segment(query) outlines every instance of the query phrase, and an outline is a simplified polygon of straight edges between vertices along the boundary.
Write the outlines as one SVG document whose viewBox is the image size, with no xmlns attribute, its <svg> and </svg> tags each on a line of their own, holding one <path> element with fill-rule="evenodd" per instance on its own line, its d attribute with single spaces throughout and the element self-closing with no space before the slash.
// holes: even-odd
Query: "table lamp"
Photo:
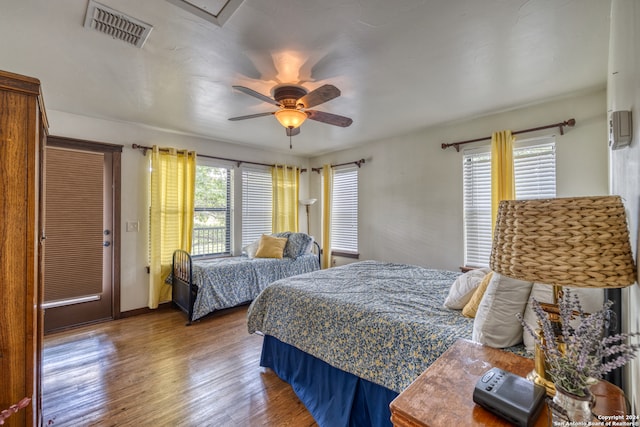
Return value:
<svg viewBox="0 0 640 427">
<path fill-rule="evenodd" d="M 589 197 L 501 201 L 499 206 L 489 267 L 495 272 L 512 278 L 554 286 L 554 304 L 541 304 L 552 320 L 559 322 L 557 303 L 563 286 L 597 288 L 619 288 L 628 286 L 636 282 L 636 271 L 632 255 L 624 206 L 619 196 L 597 196 Z M 536 383 L 544 386 L 550 395 L 555 394 L 555 388 L 547 376 L 545 369 L 544 352 L 536 345 L 535 356 L 535 370 L 527 377 Z"/>
</svg>

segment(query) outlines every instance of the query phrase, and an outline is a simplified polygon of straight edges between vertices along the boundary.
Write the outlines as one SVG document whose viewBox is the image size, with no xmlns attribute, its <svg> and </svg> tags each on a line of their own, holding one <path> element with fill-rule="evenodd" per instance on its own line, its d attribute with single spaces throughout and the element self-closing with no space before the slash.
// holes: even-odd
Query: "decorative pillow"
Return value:
<svg viewBox="0 0 640 427">
<path fill-rule="evenodd" d="M 260 239 L 257 239 L 252 243 L 242 248 L 242 254 L 245 255 L 250 258 L 254 258 L 256 254 L 259 245 Z"/>
<path fill-rule="evenodd" d="M 461 275 L 454 281 L 444 302 L 444 306 L 450 309 L 460 310 L 464 308 L 483 279 L 491 270 L 488 268 L 481 268 L 477 269 L 471 270 Z"/>
<path fill-rule="evenodd" d="M 540 283 L 534 283 L 531 292 L 529 300 L 526 305 L 523 316 L 524 321 L 535 330 L 538 328 L 538 320 L 530 301 L 534 297 L 536 301 L 544 303 L 553 303 L 553 286 Z M 604 293 L 602 289 L 592 288 L 571 288 L 571 292 L 577 294 L 581 303 L 582 307 L 585 312 L 594 312 L 602 309 L 604 301 Z M 535 340 L 527 331 L 523 331 L 523 341 L 526 348 L 529 352 L 535 351 Z"/>
<path fill-rule="evenodd" d="M 288 237 L 288 241 L 285 247 L 284 252 L 284 256 L 294 259 L 309 252 L 313 243 L 313 237 L 305 233 L 290 233 Z"/>
<path fill-rule="evenodd" d="M 523 312 L 530 295 L 533 283 L 510 278 L 494 272 L 477 311 L 474 322 L 472 340 L 491 347 L 500 348 L 512 346 L 523 341 L 523 328 L 516 315 Z"/>
<path fill-rule="evenodd" d="M 493 272 L 489 272 L 482 280 L 480 284 L 476 289 L 467 304 L 463 307 L 462 314 L 466 317 L 472 318 L 476 316 L 476 312 L 488 286 L 494 274 Z"/>
<path fill-rule="evenodd" d="M 284 249 L 288 239 L 283 237 L 277 237 L 266 235 L 262 235 L 259 244 L 258 248 L 256 252 L 255 257 L 260 258 L 276 258 L 280 259 L 283 257 Z"/>
</svg>

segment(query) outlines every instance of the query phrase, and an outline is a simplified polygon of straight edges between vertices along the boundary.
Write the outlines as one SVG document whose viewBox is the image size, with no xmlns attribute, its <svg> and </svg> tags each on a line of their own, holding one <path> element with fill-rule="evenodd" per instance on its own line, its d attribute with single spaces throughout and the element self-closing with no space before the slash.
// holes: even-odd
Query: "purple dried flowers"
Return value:
<svg viewBox="0 0 640 427">
<path fill-rule="evenodd" d="M 562 297 L 558 300 L 560 330 L 558 335 L 549 316 L 535 299 L 531 298 L 531 303 L 538 320 L 542 333 L 542 338 L 523 320 L 522 316 L 518 316 L 526 331 L 533 336 L 536 342 L 544 350 L 547 371 L 556 386 L 569 393 L 579 396 L 589 395 L 589 386 L 601 379 L 604 374 L 624 365 L 638 355 L 640 345 L 628 343 L 629 338 L 640 336 L 640 333 L 605 336 L 606 330 L 609 326 L 609 320 L 613 313 L 610 309 L 612 301 L 606 302 L 601 310 L 590 314 L 585 313 L 576 294 L 565 288 Z"/>
</svg>

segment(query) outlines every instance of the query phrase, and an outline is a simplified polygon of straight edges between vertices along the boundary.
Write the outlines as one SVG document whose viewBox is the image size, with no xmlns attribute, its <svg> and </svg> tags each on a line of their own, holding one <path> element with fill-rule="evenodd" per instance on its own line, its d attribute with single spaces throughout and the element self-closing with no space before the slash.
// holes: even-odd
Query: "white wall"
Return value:
<svg viewBox="0 0 640 427">
<path fill-rule="evenodd" d="M 604 88 L 510 111 L 428 129 L 414 133 L 368 143 L 359 147 L 308 159 L 189 136 L 131 124 L 84 117 L 53 110 L 48 111 L 52 135 L 83 139 L 123 145 L 122 164 L 122 208 L 121 311 L 146 307 L 148 295 L 147 254 L 147 161 L 131 144 L 170 146 L 194 150 L 201 154 L 268 163 L 286 163 L 308 168 L 321 166 L 326 163 L 343 163 L 365 158 L 366 162 L 360 170 L 359 205 L 359 242 L 361 258 L 409 263 L 431 267 L 456 270 L 463 263 L 462 170 L 462 155 L 451 148 L 442 151 L 440 144 L 490 135 L 494 130 L 530 128 L 576 118 L 576 128 L 567 128 L 564 137 L 556 131 L 542 131 L 538 135 L 557 134 L 557 187 L 558 197 L 609 194 L 609 183 L 606 102 L 618 109 L 633 109 L 635 117 L 634 134 L 638 135 L 640 92 L 638 76 L 640 56 L 633 50 L 633 60 L 624 62 L 625 71 L 609 82 L 608 100 Z M 632 235 L 637 236 L 640 199 L 640 151 L 637 135 L 630 148 L 612 154 L 612 189 L 614 194 L 622 194 L 630 214 Z M 320 175 L 309 171 L 301 178 L 301 198 L 313 197 L 320 200 Z M 628 22 L 640 22 L 640 8 L 631 0 L 618 0 L 613 4 L 626 10 L 620 14 Z M 638 389 L 640 368 L 637 360 L 627 377 L 630 396 L 636 407 L 640 406 Z M 321 201 L 311 206 L 311 233 L 321 240 L 320 216 Z M 627 291 L 628 313 L 636 313 L 640 304 L 640 290 L 635 286 Z M 628 330 L 640 331 L 640 317 L 635 314 L 624 319 Z M 625 42 L 614 43 L 616 51 L 632 52 L 633 42 L 621 36 Z M 140 221 L 140 233 L 126 233 L 126 221 Z M 300 209 L 301 228 L 306 228 L 305 211 Z M 640 45 L 636 25 L 635 46 Z M 538 134 L 525 134 L 522 138 L 532 137 Z M 337 259 L 338 264 L 351 261 Z"/>
<path fill-rule="evenodd" d="M 462 152 L 457 153 L 453 147 L 443 151 L 440 144 L 492 135 L 493 131 L 505 129 L 517 130 L 536 127 L 575 118 L 577 125 L 573 128 L 566 128 L 565 136 L 560 136 L 557 130 L 545 131 L 537 134 L 557 133 L 557 196 L 602 195 L 608 194 L 608 173 L 606 107 L 606 94 L 604 88 L 538 105 L 429 129 L 415 133 L 369 143 L 360 147 L 313 158 L 310 163 L 314 168 L 326 163 L 336 164 L 365 158 L 366 162 L 360 169 L 359 188 L 359 247 L 361 258 L 411 263 L 425 266 L 455 270 L 463 263 L 462 164 Z M 317 236 L 321 236 L 319 222 L 321 207 L 319 202 L 313 206 L 311 230 Z M 310 194 L 320 199 L 320 176 L 314 173 L 311 177 Z M 530 138 L 536 134 L 523 134 L 522 138 Z M 338 265 L 349 260 L 337 260 Z M 488 141 L 471 145 L 488 144 Z"/>
<path fill-rule="evenodd" d="M 47 110 L 52 135 L 123 145 L 122 161 L 121 240 L 121 312 L 146 307 L 148 298 L 148 276 L 146 272 L 148 261 L 148 204 L 148 162 L 140 152 L 131 148 L 132 143 L 149 146 L 155 145 L 194 150 L 200 154 L 271 164 L 276 163 L 284 163 L 308 168 L 307 159 L 281 153 L 276 153 L 208 140 L 196 137 L 172 133 L 128 123 L 116 122 L 74 115 L 53 110 Z M 309 172 L 301 175 L 301 198 L 306 198 Z M 126 221 L 138 221 L 140 231 L 136 233 L 126 231 Z M 299 213 L 301 220 L 301 227 L 306 228 L 305 214 L 302 208 Z"/>
<path fill-rule="evenodd" d="M 153 129 L 129 123 L 115 122 L 75 115 L 53 110 L 48 111 L 52 135 L 83 139 L 123 145 L 122 164 L 122 209 L 121 310 L 126 311 L 144 307 L 147 303 L 148 277 L 146 273 L 147 257 L 147 161 L 140 152 L 131 148 L 131 144 L 170 146 L 195 150 L 201 154 L 268 163 L 287 163 L 309 168 L 320 166 L 324 163 L 338 163 L 366 158 L 366 162 L 360 170 L 360 204 L 359 235 L 361 258 L 402 262 L 447 269 L 457 269 L 463 261 L 462 210 L 462 156 L 452 148 L 443 151 L 439 144 L 488 135 L 503 128 L 520 129 L 576 118 L 577 126 L 557 138 L 558 196 L 604 194 L 608 192 L 606 108 L 605 90 L 591 92 L 538 105 L 369 143 L 360 147 L 330 154 L 310 160 L 283 153 L 277 153 Z M 314 197 L 320 199 L 320 175 L 310 172 L 301 175 L 301 198 Z M 320 202 L 311 206 L 311 232 L 320 240 Z M 139 233 L 126 232 L 126 221 L 139 221 Z M 305 228 L 305 211 L 300 209 L 301 228 Z"/>
<path fill-rule="evenodd" d="M 640 82 L 640 54 L 637 49 L 640 44 L 640 3 L 636 0 L 614 0 L 612 4 L 608 79 L 607 94 L 609 111 L 624 110 L 632 110 L 633 130 L 633 139 L 630 146 L 611 152 L 611 192 L 623 196 L 629 222 L 632 247 L 636 255 L 636 264 L 639 264 L 638 251 L 640 203 Z M 640 287 L 636 284 L 622 291 L 623 303 L 623 331 L 628 332 L 640 332 Z M 636 415 L 640 412 L 640 359 L 637 358 L 627 366 L 625 373 L 625 390 Z"/>
</svg>

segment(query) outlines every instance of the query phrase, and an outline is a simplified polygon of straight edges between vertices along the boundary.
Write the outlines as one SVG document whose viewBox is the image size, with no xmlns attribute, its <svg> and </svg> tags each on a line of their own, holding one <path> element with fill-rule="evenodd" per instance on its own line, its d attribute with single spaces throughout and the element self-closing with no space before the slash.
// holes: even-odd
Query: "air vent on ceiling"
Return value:
<svg viewBox="0 0 640 427">
<path fill-rule="evenodd" d="M 116 39 L 122 40 L 139 48 L 143 46 L 153 28 L 151 25 L 117 11 L 97 2 L 90 0 L 88 4 L 87 10 L 85 18 L 84 27 L 94 29 L 110 36 Z"/>
</svg>

